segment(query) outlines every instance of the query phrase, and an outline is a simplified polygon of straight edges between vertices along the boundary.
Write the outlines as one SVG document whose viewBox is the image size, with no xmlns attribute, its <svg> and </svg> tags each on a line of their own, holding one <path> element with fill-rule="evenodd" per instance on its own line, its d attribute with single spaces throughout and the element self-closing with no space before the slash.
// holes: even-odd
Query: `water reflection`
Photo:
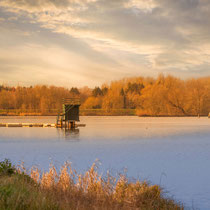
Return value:
<svg viewBox="0 0 210 210">
<path fill-rule="evenodd" d="M 62 129 L 58 128 L 57 130 L 58 134 L 60 137 L 61 138 L 66 140 L 75 141 L 79 141 L 80 130 L 78 129 Z"/>
</svg>

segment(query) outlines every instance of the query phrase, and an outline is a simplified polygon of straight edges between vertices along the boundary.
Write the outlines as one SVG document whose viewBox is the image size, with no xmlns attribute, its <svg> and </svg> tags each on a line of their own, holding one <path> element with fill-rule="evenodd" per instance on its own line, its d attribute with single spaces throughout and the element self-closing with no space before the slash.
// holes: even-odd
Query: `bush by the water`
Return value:
<svg viewBox="0 0 210 210">
<path fill-rule="evenodd" d="M 0 163 L 2 170 L 0 172 L 0 210 L 12 209 L 10 210 L 17 209 L 21 210 L 28 209 L 87 209 L 129 209 L 183 209 L 182 206 L 173 200 L 165 197 L 162 189 L 157 185 L 150 185 L 146 182 L 134 181 L 136 182 L 129 182 L 125 175 L 121 175 L 117 178 L 110 175 L 109 173 L 104 177 L 97 172 L 97 164 L 94 163 L 90 169 L 83 174 L 80 174 L 71 168 L 71 164 L 66 163 L 58 173 L 54 166 L 50 167 L 49 171 L 41 173 L 38 168 L 32 168 L 26 175 L 25 169 L 20 167 L 15 169 L 10 162 L 7 160 Z M 13 172 L 6 173 L 7 169 L 14 169 Z"/>
<path fill-rule="evenodd" d="M 6 159 L 5 160 L 0 162 L 0 175 L 10 175 L 15 173 L 15 166 L 13 166 L 10 160 Z"/>
</svg>

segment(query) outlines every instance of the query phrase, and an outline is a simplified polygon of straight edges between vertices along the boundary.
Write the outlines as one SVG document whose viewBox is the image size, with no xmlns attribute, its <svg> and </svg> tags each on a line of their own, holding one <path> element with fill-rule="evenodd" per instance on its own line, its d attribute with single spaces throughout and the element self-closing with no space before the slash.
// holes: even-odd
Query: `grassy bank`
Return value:
<svg viewBox="0 0 210 210">
<path fill-rule="evenodd" d="M 80 109 L 80 115 L 83 116 L 135 116 L 136 114 L 136 110 L 134 109 L 113 109 L 109 110 L 101 109 Z M 0 116 L 57 116 L 58 114 L 58 110 L 53 110 L 42 112 L 39 110 L 32 110 L 14 109 L 0 109 Z"/>
<path fill-rule="evenodd" d="M 130 116 L 149 117 L 198 117 L 198 115 L 194 115 L 174 114 L 168 115 L 164 114 L 160 114 L 156 115 L 147 113 L 140 111 L 137 109 L 112 109 L 108 110 L 102 109 L 80 109 L 80 116 Z M 39 110 L 30 110 L 12 109 L 0 109 L 0 116 L 57 116 L 58 114 L 58 110 L 52 110 L 44 112 L 42 112 Z M 200 117 L 204 116 L 208 116 L 206 115 L 200 115 Z"/>
<path fill-rule="evenodd" d="M 16 168 L 8 161 L 6 160 L 0 163 L 0 210 L 12 209 L 20 210 L 29 209 L 77 209 L 81 210 L 92 209 L 117 209 L 182 209 L 183 207 L 171 199 L 165 197 L 162 189 L 156 185 L 150 185 L 146 182 L 142 182 L 138 181 L 134 182 L 129 182 L 127 178 L 121 175 L 117 178 L 110 176 L 108 173 L 104 179 L 98 174 L 96 164 L 93 164 L 89 170 L 83 174 L 79 174 L 71 168 L 71 164 L 66 163 L 58 173 L 53 165 L 48 172 L 42 173 L 36 168 L 30 169 L 30 175 L 26 175 L 24 168 Z"/>
</svg>

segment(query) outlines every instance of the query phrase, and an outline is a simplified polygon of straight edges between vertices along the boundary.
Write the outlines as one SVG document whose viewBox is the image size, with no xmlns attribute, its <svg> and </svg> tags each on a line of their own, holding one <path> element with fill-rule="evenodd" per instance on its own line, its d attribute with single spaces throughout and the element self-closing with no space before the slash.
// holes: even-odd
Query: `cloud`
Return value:
<svg viewBox="0 0 210 210">
<path fill-rule="evenodd" d="M 88 3 L 95 1 L 93 0 L 2 0 L 0 4 L 2 6 L 6 8 L 11 8 L 15 9 L 24 10 L 28 12 L 39 12 L 40 10 L 43 11 L 50 11 L 62 9 L 79 7 L 83 7 Z"/>
<path fill-rule="evenodd" d="M 1 9 L 4 13 L 3 18 L 11 22 L 13 28 L 26 26 L 21 34 L 29 39 L 31 43 L 34 32 L 39 29 L 41 33 L 45 30 L 57 35 L 56 42 L 61 38 L 59 47 L 66 51 L 69 51 L 69 56 L 77 55 L 77 63 L 81 69 L 86 67 L 82 63 L 86 63 L 88 69 L 92 69 L 89 74 L 84 71 L 78 73 L 85 75 L 89 80 L 92 75 L 96 80 L 100 80 L 101 70 L 107 72 L 107 78 L 109 73 L 111 78 L 111 71 L 115 75 L 119 74 L 128 75 L 135 75 L 139 73 L 150 74 L 154 74 L 161 71 L 168 72 L 172 71 L 176 74 L 186 74 L 187 71 L 190 76 L 191 69 L 202 69 L 201 74 L 209 74 L 210 38 L 210 4 L 209 0 L 185 0 L 181 1 L 167 0 L 1 0 L 0 5 Z M 69 37 L 72 46 L 68 45 L 64 34 Z M 53 40 L 49 47 L 54 46 Z M 84 57 L 90 58 L 86 61 Z M 53 63 L 52 59 L 48 63 Z M 130 70 L 126 74 L 126 69 Z M 63 61 L 66 66 L 68 64 Z M 140 73 L 138 69 L 142 69 Z"/>
<path fill-rule="evenodd" d="M 129 0 L 131 1 L 127 1 L 125 5 L 129 8 L 136 9 L 138 9 L 142 11 L 147 13 L 148 12 L 152 12 L 153 9 L 156 8 L 157 5 L 155 1 L 153 0 Z"/>
<path fill-rule="evenodd" d="M 1 49 L 0 52 L 1 72 L 1 76 L 15 80 L 25 82 L 31 81 L 35 81 L 42 84 L 48 84 L 46 83 L 54 84 L 55 80 L 58 85 L 72 86 L 75 85 L 81 86 L 88 85 L 90 81 L 95 81 L 93 85 L 102 83 L 108 80 L 109 70 L 104 69 L 103 66 L 99 65 L 96 63 L 91 62 L 86 58 L 65 50 L 56 46 L 52 46 L 46 49 L 46 48 L 40 45 L 29 45 L 22 47 L 21 46 L 13 48 L 12 52 L 11 49 Z"/>
</svg>

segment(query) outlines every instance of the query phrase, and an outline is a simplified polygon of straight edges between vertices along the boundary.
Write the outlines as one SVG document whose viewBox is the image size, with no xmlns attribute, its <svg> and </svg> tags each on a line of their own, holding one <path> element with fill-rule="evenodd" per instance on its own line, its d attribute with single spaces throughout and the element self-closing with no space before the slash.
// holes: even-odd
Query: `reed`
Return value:
<svg viewBox="0 0 210 210">
<path fill-rule="evenodd" d="M 84 173 L 77 173 L 77 171 L 72 168 L 70 163 L 66 162 L 58 172 L 52 164 L 48 172 L 41 172 L 38 168 L 34 167 L 27 173 L 30 175 L 25 175 L 26 173 L 24 167 L 19 167 L 13 175 L 2 178 L 0 174 L 0 206 L 4 209 L 16 209 L 17 205 L 21 202 L 25 204 L 25 207 L 20 205 L 21 209 L 82 209 L 80 210 L 93 209 L 162 209 L 183 209 L 182 205 L 169 198 L 166 197 L 163 190 L 157 185 L 150 185 L 145 181 L 141 182 L 138 180 L 131 183 L 125 175 L 119 175 L 119 177 L 110 176 L 109 172 L 104 176 L 98 173 L 97 163 L 95 163 Z M 2 189 L 6 189 L 9 185 L 11 188 L 11 181 L 16 194 L 10 192 L 9 194 L 2 193 Z M 22 196 L 22 200 L 18 199 Z M 8 201 L 5 204 L 5 199 Z"/>
</svg>

